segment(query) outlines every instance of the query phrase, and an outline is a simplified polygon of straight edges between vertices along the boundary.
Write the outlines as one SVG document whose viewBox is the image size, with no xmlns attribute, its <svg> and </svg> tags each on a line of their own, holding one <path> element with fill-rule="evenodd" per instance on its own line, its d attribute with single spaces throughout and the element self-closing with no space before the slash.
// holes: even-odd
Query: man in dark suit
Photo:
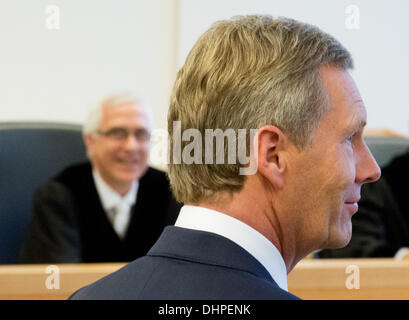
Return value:
<svg viewBox="0 0 409 320">
<path fill-rule="evenodd" d="M 287 289 L 287 275 L 301 259 L 319 248 L 333 248 L 345 246 L 351 237 L 351 217 L 356 211 L 361 185 L 379 179 L 380 171 L 365 143 L 362 135 L 366 120 L 366 111 L 354 82 L 347 70 L 352 68 L 352 57 L 337 40 L 315 27 L 289 19 L 258 15 L 239 17 L 216 23 L 197 41 L 178 74 L 172 94 L 168 116 L 170 151 L 169 178 L 176 199 L 185 203 L 174 226 L 167 227 L 147 255 L 135 260 L 120 270 L 72 294 L 74 299 L 296 299 Z"/>
<path fill-rule="evenodd" d="M 129 261 L 145 254 L 157 239 L 164 227 L 174 223 L 181 207 L 173 197 L 165 173 L 149 167 L 147 163 L 148 159 L 151 124 L 149 110 L 132 94 L 121 94 L 108 97 L 91 112 L 84 126 L 84 137 L 90 162 L 71 166 L 59 174 L 49 182 L 39 188 L 35 194 L 33 215 L 26 239 L 21 250 L 20 263 L 112 262 Z"/>
<path fill-rule="evenodd" d="M 382 168 L 382 178 L 374 184 L 365 185 L 362 190 L 362 197 L 359 203 L 359 208 L 358 212 L 352 219 L 352 237 L 350 243 L 344 248 L 329 250 L 323 250 L 317 253 L 320 258 L 357 258 L 384 257 L 409 258 L 409 203 L 408 198 L 407 185 L 409 178 L 409 153 L 405 153 L 393 159 L 389 164 Z"/>
</svg>

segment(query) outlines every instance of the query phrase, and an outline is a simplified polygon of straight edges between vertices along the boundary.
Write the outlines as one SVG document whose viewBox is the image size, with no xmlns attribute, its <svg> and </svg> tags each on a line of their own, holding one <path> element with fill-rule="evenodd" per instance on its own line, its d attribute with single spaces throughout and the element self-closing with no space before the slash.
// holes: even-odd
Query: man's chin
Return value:
<svg viewBox="0 0 409 320">
<path fill-rule="evenodd" d="M 346 246 L 347 246 L 351 239 L 351 235 L 350 233 L 347 235 L 340 235 L 334 239 L 330 239 L 326 245 L 324 249 L 338 249 L 343 248 Z"/>
<path fill-rule="evenodd" d="M 330 229 L 330 232 L 328 238 L 326 249 L 336 249 L 343 248 L 348 245 L 351 239 L 352 235 L 352 223 L 350 219 L 343 221 L 336 224 Z"/>
<path fill-rule="evenodd" d="M 147 167 L 143 167 L 137 166 L 139 167 L 129 168 L 123 168 L 123 170 L 120 170 L 117 175 L 118 179 L 124 181 L 130 181 L 130 182 L 138 180 L 146 173 Z"/>
</svg>

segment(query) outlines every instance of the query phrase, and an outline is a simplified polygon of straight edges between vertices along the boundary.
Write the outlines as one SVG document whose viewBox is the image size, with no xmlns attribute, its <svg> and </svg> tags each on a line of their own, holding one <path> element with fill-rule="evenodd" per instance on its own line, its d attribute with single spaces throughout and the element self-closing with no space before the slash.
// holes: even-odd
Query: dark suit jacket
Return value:
<svg viewBox="0 0 409 320">
<path fill-rule="evenodd" d="M 409 191 L 408 187 L 409 181 L 409 154 L 405 154 L 396 158 L 388 165 L 382 169 L 382 175 L 381 179 L 374 183 L 363 185 L 361 199 L 359 203 L 359 210 L 352 218 L 352 237 L 350 242 L 345 248 L 332 250 L 324 250 L 318 253 L 318 257 L 328 258 L 371 257 L 393 257 L 401 247 L 409 247 Z"/>
<path fill-rule="evenodd" d="M 70 299 L 116 299 L 169 300 L 240 299 L 298 299 L 295 296 L 281 289 L 271 277 L 267 270 L 251 255 L 245 250 L 230 240 L 226 238 L 213 233 L 171 226 L 166 228 L 156 243 L 147 255 L 134 261 L 117 271 L 86 287 L 81 289 L 72 295 Z"/>
<path fill-rule="evenodd" d="M 145 255 L 158 238 L 164 227 L 175 222 L 181 206 L 173 197 L 165 173 L 150 167 L 140 180 L 136 202 L 132 209 L 132 215 L 127 232 L 123 241 L 118 237 L 103 208 L 96 189 L 92 175 L 92 168 L 90 163 L 86 163 L 69 167 L 52 180 L 38 189 L 34 199 L 34 211 L 25 242 L 22 247 L 20 255 L 20 263 L 62 263 L 85 262 L 126 262 L 131 261 L 138 257 Z"/>
</svg>

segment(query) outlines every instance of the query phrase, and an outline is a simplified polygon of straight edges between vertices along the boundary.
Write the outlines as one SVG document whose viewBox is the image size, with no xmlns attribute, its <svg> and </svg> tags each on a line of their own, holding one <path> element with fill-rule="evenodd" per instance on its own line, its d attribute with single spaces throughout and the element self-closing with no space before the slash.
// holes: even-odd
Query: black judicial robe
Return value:
<svg viewBox="0 0 409 320">
<path fill-rule="evenodd" d="M 20 252 L 20 263 L 68 263 L 91 262 L 126 262 L 145 255 L 158 238 L 165 226 L 174 224 L 182 204 L 176 202 L 170 190 L 170 186 L 165 173 L 150 167 L 140 180 L 136 201 L 133 207 L 128 229 L 123 240 L 119 238 L 102 207 L 92 175 L 92 168 L 90 162 L 72 166 L 66 169 L 49 182 L 39 188 L 36 192 L 34 199 L 34 209 L 32 219 L 28 229 L 27 236 Z"/>
</svg>

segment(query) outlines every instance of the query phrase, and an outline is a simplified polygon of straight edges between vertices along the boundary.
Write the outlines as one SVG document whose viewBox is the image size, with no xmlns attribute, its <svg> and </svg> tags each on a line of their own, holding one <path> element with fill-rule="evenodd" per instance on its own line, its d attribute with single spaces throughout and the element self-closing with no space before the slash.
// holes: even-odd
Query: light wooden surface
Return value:
<svg viewBox="0 0 409 320">
<path fill-rule="evenodd" d="M 288 277 L 288 283 L 289 291 L 298 296 L 304 299 L 349 299 L 353 300 L 358 299 L 390 299 L 405 300 L 409 299 L 409 261 L 397 261 L 393 259 L 316 259 L 314 260 L 305 260 L 300 262 Z M 358 284 L 350 278 L 356 276 L 359 271 L 359 289 L 355 289 L 351 284 Z"/>
<path fill-rule="evenodd" d="M 376 136 L 395 137 L 403 137 L 402 135 L 392 130 L 384 128 L 365 128 L 364 131 L 364 135 L 367 136 Z"/>
<path fill-rule="evenodd" d="M 68 298 L 73 292 L 80 288 L 97 280 L 110 273 L 115 271 L 125 264 L 121 263 L 109 264 L 101 263 L 96 264 L 63 264 L 57 265 L 59 272 L 59 289 L 47 289 L 47 278 L 53 286 L 55 282 L 50 280 L 57 275 L 51 269 L 47 274 L 47 268 L 50 265 L 4 265 L 0 266 L 0 299 L 26 300 L 27 299 L 45 299 L 52 300 Z"/>
<path fill-rule="evenodd" d="M 392 259 L 356 259 L 352 260 L 336 259 L 305 259 L 298 264 L 288 277 L 288 286 L 290 292 L 304 299 L 409 299 L 409 261 L 403 261 L 399 262 Z M 57 265 L 59 273 L 59 289 L 47 289 L 47 279 L 57 275 L 54 273 L 47 273 L 47 265 L 18 265 L 0 266 L 0 299 L 66 299 L 77 289 L 94 281 L 120 268 L 124 263 L 117 263 L 113 264 L 71 264 Z M 350 288 L 352 284 L 359 285 L 359 289 L 348 289 L 348 283 Z M 350 281 L 352 277 L 360 282 Z M 358 278 L 356 273 L 357 269 L 359 273 Z M 347 273 L 349 265 L 351 270 Z"/>
</svg>

